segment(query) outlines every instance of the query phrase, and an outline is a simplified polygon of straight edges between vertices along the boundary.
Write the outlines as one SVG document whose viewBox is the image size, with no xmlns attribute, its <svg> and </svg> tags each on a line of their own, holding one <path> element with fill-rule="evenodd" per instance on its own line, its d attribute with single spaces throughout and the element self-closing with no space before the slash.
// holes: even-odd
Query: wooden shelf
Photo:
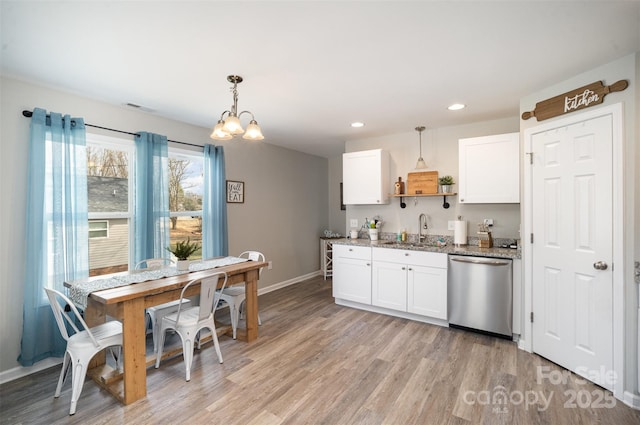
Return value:
<svg viewBox="0 0 640 425">
<path fill-rule="evenodd" d="M 404 194 L 400 195 L 390 194 L 389 196 L 393 198 L 400 198 L 400 204 L 401 208 L 406 208 L 406 204 L 404 201 L 404 197 L 415 197 L 413 198 L 422 197 L 430 197 L 443 196 L 443 208 L 448 209 L 450 206 L 446 199 L 447 196 L 455 196 L 458 194 L 455 192 L 452 193 L 446 193 L 424 194 Z"/>
</svg>

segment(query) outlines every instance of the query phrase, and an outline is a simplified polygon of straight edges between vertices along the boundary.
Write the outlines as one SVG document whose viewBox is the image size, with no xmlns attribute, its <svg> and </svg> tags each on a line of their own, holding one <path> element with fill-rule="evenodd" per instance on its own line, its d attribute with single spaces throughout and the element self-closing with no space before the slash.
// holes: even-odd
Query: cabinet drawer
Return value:
<svg viewBox="0 0 640 425">
<path fill-rule="evenodd" d="M 345 258 L 369 260 L 371 259 L 371 248 L 369 247 L 354 246 L 348 245 L 342 245 L 334 244 L 333 249 L 334 257 L 339 256 Z"/>
<path fill-rule="evenodd" d="M 385 248 L 373 248 L 373 261 L 382 261 L 418 265 L 428 267 L 442 268 L 447 269 L 447 254 L 430 252 L 397 249 Z"/>
</svg>

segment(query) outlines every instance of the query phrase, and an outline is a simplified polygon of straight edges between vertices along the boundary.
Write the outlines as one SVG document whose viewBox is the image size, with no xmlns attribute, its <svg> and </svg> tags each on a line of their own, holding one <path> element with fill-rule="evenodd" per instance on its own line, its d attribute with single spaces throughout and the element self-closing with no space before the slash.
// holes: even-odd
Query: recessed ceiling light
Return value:
<svg viewBox="0 0 640 425">
<path fill-rule="evenodd" d="M 355 128 L 359 128 L 364 126 L 364 123 L 360 122 L 353 122 L 352 124 L 351 122 L 351 127 Z"/>
<path fill-rule="evenodd" d="M 450 105 L 447 109 L 454 111 L 456 110 L 460 110 L 466 107 L 466 105 L 464 104 L 455 103 L 455 104 Z"/>
</svg>

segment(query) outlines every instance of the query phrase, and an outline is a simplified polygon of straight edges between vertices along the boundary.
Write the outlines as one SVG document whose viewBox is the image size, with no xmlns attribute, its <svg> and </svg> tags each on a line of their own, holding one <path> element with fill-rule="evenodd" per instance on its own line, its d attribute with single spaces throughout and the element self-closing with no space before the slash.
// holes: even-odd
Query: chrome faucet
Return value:
<svg viewBox="0 0 640 425">
<path fill-rule="evenodd" d="M 422 212 L 419 216 L 418 238 L 418 242 L 421 243 L 426 239 L 426 235 L 423 235 L 422 232 L 423 228 L 424 230 L 428 229 L 427 220 L 427 216 L 423 213 Z"/>
</svg>

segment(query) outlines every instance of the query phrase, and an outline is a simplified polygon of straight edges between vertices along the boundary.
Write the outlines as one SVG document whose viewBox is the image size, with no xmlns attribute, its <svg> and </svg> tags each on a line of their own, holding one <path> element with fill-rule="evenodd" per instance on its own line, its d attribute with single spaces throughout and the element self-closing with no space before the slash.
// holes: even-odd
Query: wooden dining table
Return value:
<svg viewBox="0 0 640 425">
<path fill-rule="evenodd" d="M 92 360 L 88 374 L 96 382 L 125 404 L 129 404 L 147 396 L 146 371 L 147 367 L 155 363 L 155 354 L 146 356 L 145 308 L 179 299 L 182 290 L 187 283 L 195 279 L 202 279 L 223 271 L 228 275 L 227 286 L 244 282 L 246 293 L 245 313 L 246 317 L 246 329 L 238 329 L 237 338 L 250 343 L 258 337 L 258 315 L 257 292 L 259 270 L 269 263 L 258 261 L 247 261 L 241 263 L 185 273 L 93 292 L 87 297 L 85 312 L 85 320 L 89 328 L 105 322 L 109 316 L 121 321 L 123 325 L 123 373 L 107 365 L 105 353 L 101 353 Z M 103 279 L 108 276 L 103 275 L 64 283 L 68 287 L 99 278 Z M 199 295 L 200 285 L 194 284 L 187 289 L 185 296 Z M 181 348 L 165 352 L 162 358 L 176 355 Z M 231 326 L 221 333 L 232 335 Z M 219 286 L 224 281 L 220 279 Z"/>
</svg>

